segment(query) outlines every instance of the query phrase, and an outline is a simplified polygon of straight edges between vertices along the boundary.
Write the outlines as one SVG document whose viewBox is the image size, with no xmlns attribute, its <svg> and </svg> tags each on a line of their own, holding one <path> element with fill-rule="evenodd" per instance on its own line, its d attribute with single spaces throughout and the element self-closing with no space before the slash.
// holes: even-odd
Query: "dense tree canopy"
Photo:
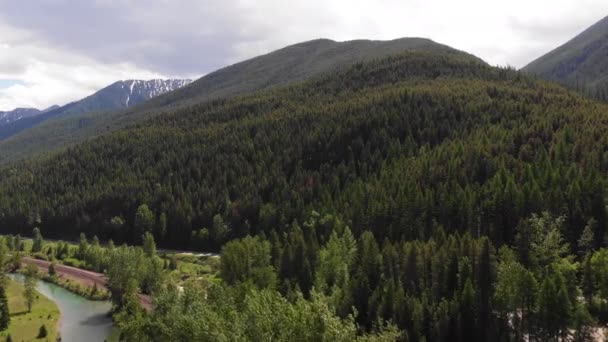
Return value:
<svg viewBox="0 0 608 342">
<path fill-rule="evenodd" d="M 305 340 L 347 340 L 387 336 L 399 329 L 401 338 L 411 341 L 459 341 L 520 340 L 530 336 L 549 341 L 572 336 L 584 338 L 587 326 L 608 321 L 608 298 L 606 185 L 608 166 L 608 107 L 556 86 L 505 69 L 493 68 L 460 54 L 415 52 L 357 65 L 296 85 L 231 99 L 222 99 L 164 114 L 152 120 L 69 149 L 46 159 L 13 165 L 0 170 L 0 227 L 9 232 L 28 233 L 38 226 L 45 236 L 86 234 L 145 245 L 147 249 L 121 247 L 104 254 L 82 237 L 79 255 L 107 271 L 115 304 L 126 310 L 121 321 L 123 332 L 137 341 L 174 336 L 178 340 L 283 339 L 296 333 Z M 182 294 L 157 280 L 162 267 L 153 254 L 153 236 L 159 245 L 222 251 L 221 284 L 187 286 Z M 142 314 L 133 303 L 138 290 L 156 295 L 156 311 L 151 315 Z"/>
<path fill-rule="evenodd" d="M 349 223 L 355 236 L 372 229 L 377 239 L 428 238 L 435 229 L 489 236 L 493 244 L 514 243 L 518 225 L 525 216 L 545 210 L 564 217 L 567 228 L 564 241 L 575 247 L 588 220 L 595 222 L 594 247 L 603 241 L 606 225 L 604 185 L 608 156 L 604 150 L 607 125 L 601 114 L 606 108 L 551 84 L 530 79 L 509 70 L 491 68 L 460 55 L 422 53 L 418 52 L 358 65 L 299 85 L 229 100 L 219 100 L 174 113 L 167 113 L 149 122 L 82 144 L 48 159 L 3 168 L 0 179 L 0 225 L 5 231 L 30 233 L 35 224 L 47 236 L 87 234 L 140 244 L 143 233 L 152 231 L 160 245 L 218 250 L 226 240 L 264 232 L 289 230 L 293 220 L 302 221 L 311 208 L 336 213 Z"/>
</svg>

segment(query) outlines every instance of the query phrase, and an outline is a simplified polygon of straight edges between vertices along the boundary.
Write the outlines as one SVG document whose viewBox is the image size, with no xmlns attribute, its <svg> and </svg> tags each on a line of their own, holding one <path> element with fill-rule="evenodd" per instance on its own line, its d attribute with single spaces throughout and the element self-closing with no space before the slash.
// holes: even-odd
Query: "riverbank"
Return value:
<svg viewBox="0 0 608 342">
<path fill-rule="evenodd" d="M 39 281 L 37 285 L 37 290 L 42 294 L 55 303 L 59 309 L 61 314 L 58 329 L 63 341 L 80 341 L 95 342 L 112 341 L 110 338 L 116 329 L 113 321 L 109 313 L 111 309 L 111 303 L 108 301 L 92 301 L 84 298 L 54 284 L 43 281 Z M 20 283 L 24 282 L 24 276 L 20 274 L 10 274 L 9 276 L 14 280 Z"/>
<path fill-rule="evenodd" d="M 62 285 L 67 284 L 79 284 L 87 289 L 85 293 L 92 293 L 94 288 L 105 293 L 109 293 L 107 286 L 107 279 L 104 274 L 85 270 L 74 267 L 59 264 L 55 264 L 55 268 L 57 275 L 60 279 L 69 280 L 69 283 L 63 282 L 57 285 L 64 287 L 68 290 L 72 290 L 69 288 Z M 48 276 L 48 270 L 51 264 L 50 262 L 29 257 L 22 257 L 22 264 L 31 264 L 36 266 L 44 272 L 43 276 Z M 150 296 L 140 294 L 139 297 L 141 305 L 143 308 L 149 311 L 152 307 L 152 300 Z M 80 295 L 80 293 L 76 292 L 75 293 Z M 96 298 L 89 298 L 94 300 Z"/>
<path fill-rule="evenodd" d="M 24 257 L 21 262 L 26 265 L 31 264 L 37 266 L 41 275 L 42 280 L 52 283 L 87 299 L 101 301 L 110 299 L 110 293 L 105 285 L 105 278 L 103 275 L 58 264 L 55 265 L 56 275 L 51 275 L 48 271 L 51 264 L 50 262 L 27 257 Z M 80 270 L 85 276 L 78 276 Z M 103 280 L 98 279 L 103 278 Z"/>
<path fill-rule="evenodd" d="M 44 324 L 47 330 L 47 337 L 41 340 L 55 341 L 57 337 L 58 325 L 60 318 L 60 311 L 56 303 L 37 291 L 37 299 L 32 307 L 32 311 L 28 313 L 28 309 L 23 295 L 24 289 L 23 285 L 8 278 L 7 283 L 7 295 L 11 320 L 10 324 L 8 329 L 0 334 L 4 339 L 10 334 L 13 341 L 33 341 L 37 338 L 40 327 Z"/>
</svg>

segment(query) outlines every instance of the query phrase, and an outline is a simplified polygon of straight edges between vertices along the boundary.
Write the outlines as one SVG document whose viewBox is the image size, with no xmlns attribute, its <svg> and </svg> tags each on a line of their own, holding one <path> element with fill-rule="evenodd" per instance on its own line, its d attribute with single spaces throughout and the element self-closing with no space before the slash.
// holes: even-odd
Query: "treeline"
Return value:
<svg viewBox="0 0 608 342">
<path fill-rule="evenodd" d="M 125 340 L 152 341 L 278 340 L 331 341 L 373 340 L 386 341 L 559 341 L 587 341 L 603 337 L 600 328 L 608 321 L 608 267 L 608 249 L 593 247 L 593 228 L 587 227 L 587 232 L 574 247 L 564 242 L 565 216 L 555 217 L 546 212 L 531 215 L 516 230 L 516 247 L 495 248 L 487 237 L 474 238 L 468 233 L 446 234 L 440 229 L 427 240 L 385 240 L 379 243 L 372 232 L 366 231 L 357 239 L 345 224 L 333 216 L 313 213 L 303 225 L 294 223 L 290 233 L 283 235 L 248 237 L 226 243 L 221 252 L 221 282 L 188 282 L 181 291 L 172 284 L 161 285 L 155 293 L 154 310 L 147 314 L 127 300 L 117 319 Z"/>
<path fill-rule="evenodd" d="M 49 159 L 16 165 L 0 171 L 0 226 L 6 232 L 27 234 L 36 225 L 48 236 L 76 236 L 82 231 L 105 240 L 139 243 L 143 232 L 152 232 L 160 245 L 217 251 L 228 240 L 275 230 L 288 231 L 293 220 L 303 221 L 313 207 L 337 213 L 350 224 L 356 237 L 364 230 L 372 230 L 378 240 L 428 238 L 436 228 L 478 236 L 489 235 L 493 244 L 512 243 L 517 223 L 532 213 L 547 210 L 555 214 L 567 214 L 567 241 L 575 241 L 590 218 L 597 224 L 596 245 L 602 241 L 606 227 L 604 186 L 608 155 L 604 152 L 606 124 L 602 114 L 605 108 L 552 85 L 535 81 L 510 70 L 491 68 L 471 58 L 455 54 L 434 54 L 417 52 L 366 63 L 299 85 L 230 100 L 220 100 L 161 116 L 150 122 L 82 144 Z"/>
</svg>

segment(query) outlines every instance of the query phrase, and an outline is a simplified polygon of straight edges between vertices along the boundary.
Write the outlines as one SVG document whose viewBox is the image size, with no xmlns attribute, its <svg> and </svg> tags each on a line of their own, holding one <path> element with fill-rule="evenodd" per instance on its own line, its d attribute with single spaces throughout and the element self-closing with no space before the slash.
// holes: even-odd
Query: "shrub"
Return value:
<svg viewBox="0 0 608 342">
<path fill-rule="evenodd" d="M 48 270 L 49 277 L 50 276 L 55 276 L 57 274 L 55 264 L 55 262 L 52 262 L 49 267 Z"/>
<path fill-rule="evenodd" d="M 37 338 L 42 338 L 46 337 L 48 333 L 47 330 L 46 326 L 44 324 L 39 328 L 39 332 Z"/>
<path fill-rule="evenodd" d="M 64 262 L 65 265 L 79 268 L 83 268 L 83 262 L 77 259 L 73 258 L 66 258 L 65 257 Z"/>
<path fill-rule="evenodd" d="M 35 259 L 37 259 L 41 260 L 48 261 L 48 256 L 40 252 L 38 252 L 33 255 Z"/>
</svg>

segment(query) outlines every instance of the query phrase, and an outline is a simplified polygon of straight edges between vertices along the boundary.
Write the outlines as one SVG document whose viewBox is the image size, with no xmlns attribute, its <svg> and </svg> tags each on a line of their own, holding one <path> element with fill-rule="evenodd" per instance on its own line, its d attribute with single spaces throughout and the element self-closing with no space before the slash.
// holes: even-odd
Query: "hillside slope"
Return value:
<svg viewBox="0 0 608 342">
<path fill-rule="evenodd" d="M 135 340 L 172 340 L 176 335 L 189 342 L 209 335 L 209 325 L 191 323 L 211 321 L 213 334 L 235 340 L 263 331 L 255 340 L 290 340 L 338 323 L 303 317 L 302 312 L 333 314 L 358 324 L 362 332 L 377 333 L 377 322 L 391 322 L 411 341 L 484 341 L 519 340 L 526 335 L 545 341 L 557 340 L 576 328 L 586 334 L 606 324 L 605 313 L 608 250 L 604 249 L 608 223 L 605 199 L 608 180 L 608 106 L 583 97 L 551 82 L 540 81 L 511 70 L 493 68 L 459 52 L 413 51 L 359 64 L 300 83 L 232 98 L 216 100 L 175 110 L 73 147 L 50 158 L 0 168 L 0 232 L 30 233 L 36 225 L 46 237 L 75 237 L 80 233 L 121 242 L 141 243 L 143 234 L 150 231 L 158 245 L 221 251 L 219 287 L 207 282 L 208 271 L 197 271 L 184 282 L 186 297 L 171 283 L 168 289 L 155 292 L 153 316 L 123 315 Z M 106 248 L 83 242 L 83 264 L 109 268 L 144 286 L 155 273 L 153 263 L 142 263 L 143 249 Z M 303 340 L 356 340 L 357 327 L 351 325 L 352 335 L 310 336 Z M 521 330 L 513 327 L 519 312 L 534 319 Z M 300 309 L 307 297 L 315 308 Z M 380 341 L 399 340 L 397 333 Z M 12 238 L 9 245 L 20 246 L 20 241 Z M 299 327 L 289 331 L 286 323 Z"/>
<path fill-rule="evenodd" d="M 0 126 L 0 140 L 4 140 L 21 132 L 32 128 L 44 122 L 54 119 L 63 119 L 84 114 L 91 116 L 100 115 L 108 111 L 128 108 L 148 100 L 156 96 L 178 89 L 190 83 L 190 80 L 162 80 L 158 79 L 145 81 L 139 80 L 118 81 L 108 86 L 85 98 L 71 103 L 61 107 L 53 108 L 37 115 L 28 115 Z M 45 128 L 37 132 L 45 133 Z"/>
<path fill-rule="evenodd" d="M 33 108 L 17 108 L 10 111 L 0 111 L 0 126 L 6 125 L 18 120 L 38 115 L 42 113 L 40 110 Z"/>
<path fill-rule="evenodd" d="M 3 168 L 0 178 L 0 226 L 6 231 L 28 233 L 35 223 L 48 235 L 75 236 L 82 231 L 118 241 L 139 241 L 143 229 L 154 231 L 160 244 L 179 247 L 216 248 L 228 239 L 255 233 L 286 230 L 293 220 L 303 222 L 312 209 L 335 213 L 349 222 L 355 234 L 370 228 L 378 238 L 425 238 L 440 227 L 446 231 L 488 235 L 496 245 L 513 242 L 518 223 L 532 213 L 547 210 L 559 213 L 568 207 L 567 240 L 574 246 L 587 219 L 594 218 L 600 240 L 607 224 L 604 200 L 608 163 L 602 150 L 608 143 L 607 107 L 583 98 L 560 87 L 531 79 L 512 71 L 488 67 L 476 59 L 454 52 L 418 51 L 365 63 L 300 84 L 232 99 L 219 100 L 178 110 L 77 146 L 48 159 Z M 135 223 L 135 211 L 144 202 L 153 212 L 154 222 L 145 227 Z"/>
<path fill-rule="evenodd" d="M 558 48 L 537 59 L 525 67 L 523 71 L 538 75 L 546 79 L 555 81 L 587 92 L 595 96 L 604 97 L 608 96 L 606 92 L 608 88 L 608 46 L 608 17 L 606 17 Z"/>
<path fill-rule="evenodd" d="M 179 108 L 220 98 L 225 98 L 290 84 L 312 78 L 326 72 L 345 67 L 357 62 L 379 58 L 406 51 L 427 50 L 439 52 L 457 51 L 453 49 L 426 39 L 414 38 L 405 38 L 391 41 L 374 41 L 362 40 L 343 42 L 336 42 L 329 40 L 316 40 L 295 45 L 227 67 L 207 75 L 189 85 L 178 90 L 157 97 L 138 106 L 124 110 L 107 112 L 102 115 L 82 114 L 50 121 L 21 133 L 8 140 L 0 142 L 0 163 L 21 159 L 37 153 L 52 151 L 132 124 L 166 111 L 173 111 Z M 460 54 L 476 58 L 460 51 Z"/>
</svg>

